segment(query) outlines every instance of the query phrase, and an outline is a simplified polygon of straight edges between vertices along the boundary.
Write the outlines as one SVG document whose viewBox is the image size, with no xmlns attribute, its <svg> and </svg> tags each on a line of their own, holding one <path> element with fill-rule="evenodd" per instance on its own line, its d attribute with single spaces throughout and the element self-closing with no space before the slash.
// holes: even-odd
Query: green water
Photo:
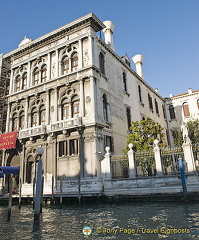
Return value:
<svg viewBox="0 0 199 240">
<path fill-rule="evenodd" d="M 67 239 L 71 240 L 86 239 L 144 239 L 148 240 L 163 239 L 199 239 L 199 203 L 193 202 L 184 203 L 184 202 L 134 202 L 130 203 L 109 204 L 107 203 L 87 203 L 82 205 L 74 204 L 65 204 L 61 210 L 58 206 L 44 206 L 42 215 L 39 223 L 33 225 L 33 213 L 31 205 L 22 205 L 20 212 L 15 204 L 12 208 L 11 222 L 6 222 L 7 216 L 7 206 L 0 206 L 0 239 L 4 240 L 21 239 L 25 240 L 32 239 L 43 239 L 56 240 Z M 89 226 L 93 232 L 88 237 L 83 235 L 82 230 L 84 226 Z"/>
</svg>

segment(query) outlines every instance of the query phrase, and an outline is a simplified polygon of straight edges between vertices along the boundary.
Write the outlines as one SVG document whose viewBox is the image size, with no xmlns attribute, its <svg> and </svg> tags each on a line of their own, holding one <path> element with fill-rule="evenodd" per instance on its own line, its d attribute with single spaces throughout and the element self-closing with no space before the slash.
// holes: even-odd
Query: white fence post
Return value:
<svg viewBox="0 0 199 240">
<path fill-rule="evenodd" d="M 196 171 L 196 169 L 193 153 L 192 144 L 188 141 L 189 142 L 184 142 L 182 145 L 184 153 L 184 160 L 186 161 L 188 170 L 188 173 L 192 173 Z"/>
<path fill-rule="evenodd" d="M 162 166 L 160 152 L 160 148 L 158 146 L 159 140 L 155 139 L 157 140 L 154 140 L 154 145 L 155 145 L 153 150 L 154 152 L 155 161 L 156 165 L 157 176 L 161 176 L 163 175 Z"/>
<path fill-rule="evenodd" d="M 111 179 L 112 174 L 111 173 L 111 158 L 110 147 L 106 147 L 106 149 L 105 147 L 106 153 L 103 160 L 101 162 L 101 175 L 103 179 Z"/>
<path fill-rule="evenodd" d="M 129 175 L 129 178 L 135 178 L 136 176 L 136 171 L 135 166 L 136 168 L 135 164 L 134 155 L 134 150 L 131 148 L 133 148 L 133 144 L 131 142 L 128 146 L 130 150 L 128 152 L 129 170 L 130 171 Z"/>
</svg>

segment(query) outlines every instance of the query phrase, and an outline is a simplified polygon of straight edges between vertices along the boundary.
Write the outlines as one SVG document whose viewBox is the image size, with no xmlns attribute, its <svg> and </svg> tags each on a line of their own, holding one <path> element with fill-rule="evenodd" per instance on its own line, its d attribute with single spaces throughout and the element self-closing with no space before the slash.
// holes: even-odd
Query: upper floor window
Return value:
<svg viewBox="0 0 199 240">
<path fill-rule="evenodd" d="M 141 86 L 139 84 L 138 86 L 139 100 L 141 104 L 142 102 L 142 95 Z"/>
<path fill-rule="evenodd" d="M 27 87 L 27 73 L 24 73 L 22 77 L 22 90 L 26 89 Z"/>
<path fill-rule="evenodd" d="M 32 107 L 31 116 L 31 127 L 33 127 L 37 125 L 37 114 L 38 116 L 37 112 L 37 108 L 35 106 L 33 109 Z"/>
<path fill-rule="evenodd" d="M 198 110 L 199 108 L 199 100 L 198 98 L 197 102 Z"/>
<path fill-rule="evenodd" d="M 25 126 L 25 112 L 23 111 L 21 111 L 19 117 L 19 128 L 23 129 Z"/>
<path fill-rule="evenodd" d="M 184 114 L 185 117 L 189 117 L 190 116 L 189 107 L 187 102 L 184 102 L 182 106 L 183 106 L 183 110 Z"/>
<path fill-rule="evenodd" d="M 17 113 L 14 113 L 12 117 L 12 131 L 14 131 L 18 130 L 18 120 Z"/>
<path fill-rule="evenodd" d="M 45 81 L 47 78 L 47 69 L 46 65 L 43 65 L 41 69 L 41 82 L 45 82 Z"/>
<path fill-rule="evenodd" d="M 39 110 L 39 125 L 43 125 L 45 122 L 46 110 L 45 105 L 42 105 Z"/>
<path fill-rule="evenodd" d="M 149 109 L 153 111 L 153 107 L 152 98 L 148 92 L 148 99 L 149 105 Z"/>
<path fill-rule="evenodd" d="M 131 113 L 130 108 L 127 108 L 126 110 L 127 120 L 127 124 L 129 130 L 131 126 Z"/>
<path fill-rule="evenodd" d="M 101 73 L 105 74 L 105 58 L 103 53 L 101 52 L 100 51 L 99 58 L 99 64 L 101 72 Z"/>
<path fill-rule="evenodd" d="M 175 114 L 174 107 L 173 105 L 170 105 L 169 108 L 170 119 L 175 119 L 176 118 Z"/>
<path fill-rule="evenodd" d="M 103 100 L 103 116 L 105 121 L 108 121 L 108 104 L 106 94 L 103 94 L 103 98 L 102 96 Z"/>
<path fill-rule="evenodd" d="M 39 82 L 39 69 L 37 68 L 35 68 L 33 72 L 33 85 L 37 85 Z"/>
<path fill-rule="evenodd" d="M 162 105 L 162 109 L 164 118 L 166 119 L 166 114 L 164 105 Z"/>
<path fill-rule="evenodd" d="M 79 100 L 78 96 L 74 96 L 72 99 L 72 117 L 74 117 L 79 114 Z"/>
<path fill-rule="evenodd" d="M 62 100 L 61 107 L 61 112 L 62 120 L 64 120 L 68 118 L 69 116 L 69 103 L 67 98 L 65 98 Z"/>
<path fill-rule="evenodd" d="M 16 91 L 20 91 L 21 83 L 21 76 L 17 76 L 16 79 Z"/>
<path fill-rule="evenodd" d="M 62 74 L 64 74 L 64 75 L 68 73 L 69 69 L 69 60 L 68 56 L 64 56 L 62 60 Z"/>
<path fill-rule="evenodd" d="M 160 115 L 159 114 L 159 109 L 158 104 L 156 98 L 155 100 L 155 104 L 156 114 Z"/>
<path fill-rule="evenodd" d="M 124 91 L 127 92 L 127 81 L 126 74 L 127 73 L 123 72 L 123 79 Z"/>
<path fill-rule="evenodd" d="M 74 53 L 71 58 L 71 67 L 72 67 L 71 71 L 76 71 L 78 66 L 78 54 L 76 53 Z"/>
</svg>

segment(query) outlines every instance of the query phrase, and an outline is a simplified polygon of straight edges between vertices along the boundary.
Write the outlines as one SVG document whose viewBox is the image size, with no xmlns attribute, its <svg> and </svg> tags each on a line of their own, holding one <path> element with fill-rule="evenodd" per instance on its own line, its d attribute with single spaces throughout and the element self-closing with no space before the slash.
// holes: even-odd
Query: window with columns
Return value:
<svg viewBox="0 0 199 240">
<path fill-rule="evenodd" d="M 78 54 L 77 53 L 73 53 L 71 59 L 71 71 L 76 71 L 78 66 Z"/>
<path fill-rule="evenodd" d="M 37 85 L 39 82 L 39 68 L 35 68 L 33 72 L 33 85 Z"/>
<path fill-rule="evenodd" d="M 38 117 L 37 109 L 35 106 L 33 109 L 32 107 L 31 116 L 31 127 L 33 127 L 37 125 L 37 115 Z"/>
<path fill-rule="evenodd" d="M 64 98 L 61 103 L 61 119 L 64 120 L 68 119 L 69 117 L 69 103 L 67 98 Z"/>
<path fill-rule="evenodd" d="M 12 131 L 14 131 L 18 130 L 18 118 L 17 113 L 14 113 L 12 116 Z"/>
<path fill-rule="evenodd" d="M 16 81 L 16 90 L 17 92 L 20 91 L 21 81 L 21 77 L 19 74 L 16 78 L 15 83 Z"/>
<path fill-rule="evenodd" d="M 22 90 L 26 89 L 27 87 L 27 73 L 24 73 L 22 77 Z"/>
<path fill-rule="evenodd" d="M 74 117 L 78 115 L 79 113 L 79 98 L 77 95 L 73 97 L 72 100 L 72 117 Z"/>
<path fill-rule="evenodd" d="M 64 56 L 62 59 L 62 64 L 61 62 L 62 68 L 61 72 L 62 74 L 63 75 L 64 75 L 68 73 L 69 71 L 69 60 L 68 56 Z"/>
<path fill-rule="evenodd" d="M 22 129 L 25 127 L 25 112 L 23 111 L 21 111 L 19 117 L 19 128 Z"/>
<path fill-rule="evenodd" d="M 46 116 L 46 109 L 45 105 L 42 105 L 39 110 L 39 125 L 44 125 L 45 124 Z"/>
<path fill-rule="evenodd" d="M 45 65 L 43 65 L 41 69 L 41 82 L 45 82 L 47 78 L 47 66 Z"/>
</svg>

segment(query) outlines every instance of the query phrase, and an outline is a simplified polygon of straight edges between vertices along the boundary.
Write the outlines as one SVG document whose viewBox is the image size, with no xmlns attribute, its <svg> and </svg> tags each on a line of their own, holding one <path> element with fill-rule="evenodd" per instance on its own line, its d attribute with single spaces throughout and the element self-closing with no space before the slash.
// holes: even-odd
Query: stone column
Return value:
<svg viewBox="0 0 199 240">
<path fill-rule="evenodd" d="M 49 125 L 49 120 L 50 106 L 50 92 L 48 89 L 46 92 L 46 125 Z"/>
<path fill-rule="evenodd" d="M 89 65 L 93 65 L 93 46 L 92 41 L 93 43 L 92 36 L 90 33 L 88 39 L 89 41 L 89 45 L 88 49 L 89 53 L 89 63 L 90 61 Z"/>
<path fill-rule="evenodd" d="M 51 72 L 51 55 L 52 54 L 48 53 L 47 67 L 47 80 L 50 80 Z"/>
<path fill-rule="evenodd" d="M 82 46 L 82 41 L 80 38 L 79 43 L 79 53 L 78 64 L 78 68 L 81 69 L 83 64 L 83 59 Z"/>
<path fill-rule="evenodd" d="M 111 170 L 111 158 L 110 147 L 106 147 L 106 149 L 105 147 L 106 153 L 103 160 L 101 162 L 101 177 L 104 179 L 111 179 L 112 175 Z"/>
<path fill-rule="evenodd" d="M 31 65 L 29 61 L 28 63 L 28 67 L 27 74 L 27 90 L 30 86 L 31 76 L 31 68 L 30 70 Z"/>
<path fill-rule="evenodd" d="M 91 102 L 91 110 L 94 116 L 94 119 L 96 115 L 96 97 L 95 99 L 96 93 L 95 78 L 92 76 L 90 76 L 90 86 Z M 95 122 L 95 118 L 94 120 Z"/>
<path fill-rule="evenodd" d="M 193 154 L 192 145 L 189 141 L 188 142 L 184 142 L 182 145 L 184 153 L 184 159 L 187 164 L 188 172 L 188 173 L 192 173 L 196 172 L 196 168 Z"/>
<path fill-rule="evenodd" d="M 26 98 L 25 109 L 25 123 L 24 128 L 27 129 L 28 127 L 28 119 L 29 121 L 28 116 L 28 97 Z"/>
<path fill-rule="evenodd" d="M 56 51 L 56 56 L 55 65 L 56 63 L 55 68 L 56 68 L 55 71 L 55 77 L 58 77 L 59 75 L 59 53 L 57 49 Z"/>
<path fill-rule="evenodd" d="M 14 91 L 14 75 L 13 77 L 14 74 L 12 69 L 11 71 L 10 84 L 10 89 L 9 94 L 12 94 Z"/>
<path fill-rule="evenodd" d="M 155 146 L 153 150 L 154 151 L 155 159 L 156 166 L 157 176 L 162 176 L 163 174 L 162 170 L 162 166 L 160 152 L 160 148 L 158 146 L 159 140 L 155 139 L 157 140 L 154 140 L 154 144 Z"/>
<path fill-rule="evenodd" d="M 136 169 L 134 157 L 134 150 L 131 148 L 133 148 L 133 144 L 131 143 L 128 145 L 130 149 L 128 152 L 129 168 L 130 173 L 129 178 L 136 178 Z"/>
<path fill-rule="evenodd" d="M 54 101 L 54 122 L 57 122 L 58 121 L 58 117 L 57 119 L 58 115 L 57 117 L 58 113 L 58 90 L 56 86 L 55 90 Z"/>
<path fill-rule="evenodd" d="M 80 79 L 80 112 L 79 116 L 82 117 L 84 117 L 85 113 L 85 109 L 84 94 L 84 83 L 83 79 Z"/>
<path fill-rule="evenodd" d="M 6 124 L 6 132 L 9 132 L 10 126 L 9 128 L 10 124 L 10 103 L 8 103 L 7 115 Z"/>
</svg>

